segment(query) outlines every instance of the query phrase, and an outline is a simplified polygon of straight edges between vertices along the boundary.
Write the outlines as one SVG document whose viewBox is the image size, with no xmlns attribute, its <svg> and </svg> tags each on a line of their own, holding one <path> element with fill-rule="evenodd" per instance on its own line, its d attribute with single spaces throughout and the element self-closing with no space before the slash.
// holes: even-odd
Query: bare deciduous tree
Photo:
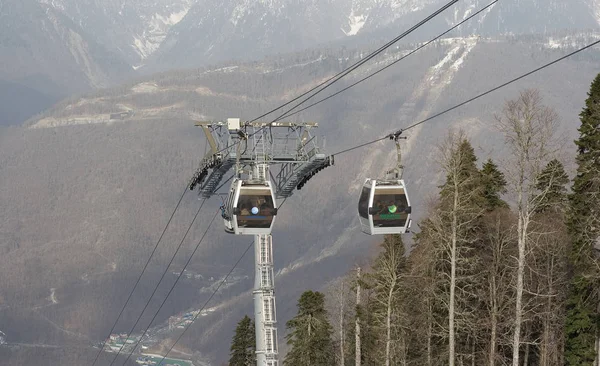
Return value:
<svg viewBox="0 0 600 366">
<path fill-rule="evenodd" d="M 383 359 L 383 363 L 387 366 L 394 364 L 401 364 L 401 361 L 396 359 L 394 353 L 399 353 L 405 356 L 405 349 L 403 327 L 406 319 L 402 313 L 399 297 L 401 290 L 401 282 L 405 268 L 404 248 L 402 242 L 398 236 L 386 236 L 383 246 L 383 251 L 376 260 L 374 265 L 373 272 L 369 276 L 369 281 L 372 288 L 376 295 L 374 299 L 376 304 L 374 317 L 376 322 L 376 327 L 382 331 L 385 348 Z M 392 352 L 397 349 L 400 352 Z M 403 357 L 404 363 L 406 362 L 405 357 Z"/>
<path fill-rule="evenodd" d="M 512 366 L 519 366 L 522 327 L 524 316 L 524 280 L 527 252 L 530 248 L 532 217 L 545 197 L 545 191 L 540 192 L 536 187 L 536 179 L 545 166 L 554 156 L 557 150 L 554 134 L 558 123 L 558 114 L 552 109 L 543 105 L 539 90 L 528 89 L 521 92 L 516 100 L 507 101 L 502 114 L 496 117 L 497 122 L 504 133 L 507 144 L 510 150 L 511 160 L 507 175 L 508 181 L 516 195 L 517 223 L 517 243 L 518 247 L 515 304 L 515 315 L 512 345 L 513 349 Z"/>
<path fill-rule="evenodd" d="M 338 279 L 330 285 L 327 294 L 329 295 L 326 299 L 328 314 L 330 314 L 333 331 L 332 340 L 337 346 L 339 353 L 337 359 L 339 366 L 345 366 L 347 327 L 348 319 L 354 315 L 352 310 L 353 304 L 351 285 L 352 280 L 349 275 Z"/>
<path fill-rule="evenodd" d="M 511 227 L 514 221 L 513 215 L 506 209 L 501 209 L 486 216 L 483 221 L 483 241 L 485 250 L 482 254 L 484 265 L 483 274 L 488 285 L 482 288 L 486 315 L 484 325 L 489 332 L 487 364 L 493 366 L 497 364 L 501 356 L 497 352 L 499 344 L 504 344 L 509 337 L 508 332 L 510 321 L 513 315 L 509 311 L 514 304 L 513 298 L 514 292 L 510 285 L 513 275 L 513 270 L 509 262 L 514 256 L 513 244 L 515 240 Z"/>
</svg>

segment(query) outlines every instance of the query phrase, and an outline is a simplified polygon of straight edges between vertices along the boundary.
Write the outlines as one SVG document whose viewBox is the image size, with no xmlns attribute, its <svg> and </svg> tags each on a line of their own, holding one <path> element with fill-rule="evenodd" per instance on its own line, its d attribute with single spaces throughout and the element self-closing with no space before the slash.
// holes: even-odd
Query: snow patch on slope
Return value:
<svg viewBox="0 0 600 366">
<path fill-rule="evenodd" d="M 349 22 L 348 26 L 349 26 L 350 30 L 346 32 L 343 28 L 342 30 L 346 36 L 351 36 L 356 35 L 362 29 L 365 24 L 367 20 L 368 16 L 362 15 L 356 15 L 354 9 L 352 9 L 351 13 L 348 18 Z"/>
<path fill-rule="evenodd" d="M 542 45 L 546 47 L 552 49 L 568 49 L 579 48 L 599 39 L 600 39 L 600 33 L 581 33 L 579 34 L 566 36 L 564 37 L 549 37 L 546 43 Z"/>
<path fill-rule="evenodd" d="M 600 25 L 600 0 L 588 0 L 588 5 L 590 8 L 590 10 L 594 15 L 598 24 Z"/>
<path fill-rule="evenodd" d="M 58 0 L 39 0 L 39 3 L 42 4 L 53 7 L 54 8 L 60 10 L 65 10 L 65 5 L 62 1 Z"/>
<path fill-rule="evenodd" d="M 285 0 L 240 0 L 242 1 L 237 1 L 229 19 L 229 22 L 236 26 L 241 19 L 253 13 L 259 12 L 259 14 L 253 14 L 254 17 L 264 20 L 265 14 L 271 14 L 281 16 L 282 12 L 285 8 Z"/>
<path fill-rule="evenodd" d="M 144 60 L 154 53 L 162 44 L 171 28 L 182 20 L 190 10 L 191 6 L 188 4 L 178 11 L 166 15 L 162 15 L 158 13 L 154 14 L 148 21 L 146 29 L 143 30 L 142 34 L 134 36 L 134 42 L 132 46 L 141 59 Z"/>
<path fill-rule="evenodd" d="M 452 48 L 443 59 L 430 70 L 429 75 L 429 80 L 433 87 L 438 87 L 448 85 L 451 83 L 455 74 L 460 68 L 467 56 L 476 45 L 479 38 L 477 37 L 469 37 L 471 38 L 457 39 L 453 39 L 455 43 Z"/>
</svg>

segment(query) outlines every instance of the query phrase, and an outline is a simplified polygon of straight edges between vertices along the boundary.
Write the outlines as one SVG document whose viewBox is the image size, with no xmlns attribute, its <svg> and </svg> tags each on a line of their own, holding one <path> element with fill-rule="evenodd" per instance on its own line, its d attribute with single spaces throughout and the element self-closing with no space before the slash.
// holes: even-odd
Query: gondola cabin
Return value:
<svg viewBox="0 0 600 366">
<path fill-rule="evenodd" d="M 411 224 L 411 207 L 405 184 L 403 180 L 380 181 L 368 178 L 365 182 L 359 199 L 358 210 L 362 231 L 370 235 L 385 234 L 402 234 L 407 232 Z"/>
<path fill-rule="evenodd" d="M 225 232 L 242 235 L 270 234 L 277 212 L 275 196 L 270 181 L 260 182 L 251 182 L 236 178 L 232 183 L 227 200 L 222 208 L 222 216 L 224 220 L 225 228 Z"/>
</svg>

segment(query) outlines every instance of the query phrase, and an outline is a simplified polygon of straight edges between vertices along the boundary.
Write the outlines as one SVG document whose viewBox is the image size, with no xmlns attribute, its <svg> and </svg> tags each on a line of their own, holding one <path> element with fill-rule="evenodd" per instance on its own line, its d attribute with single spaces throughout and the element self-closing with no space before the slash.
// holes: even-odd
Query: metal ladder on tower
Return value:
<svg viewBox="0 0 600 366">
<path fill-rule="evenodd" d="M 278 354 L 277 331 L 276 310 L 274 290 L 273 254 L 272 239 L 272 235 L 255 235 L 255 276 L 254 297 L 256 344 L 257 366 L 278 366 Z"/>
</svg>

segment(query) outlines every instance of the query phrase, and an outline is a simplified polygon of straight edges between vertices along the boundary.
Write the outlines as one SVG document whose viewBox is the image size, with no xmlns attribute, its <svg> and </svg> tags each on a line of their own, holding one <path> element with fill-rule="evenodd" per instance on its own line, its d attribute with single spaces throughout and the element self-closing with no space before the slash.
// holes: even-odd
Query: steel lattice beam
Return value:
<svg viewBox="0 0 600 366">
<path fill-rule="evenodd" d="M 189 185 L 191 190 L 198 186 L 200 193 L 203 197 L 209 197 L 214 194 L 225 174 L 233 167 L 239 170 L 234 174 L 241 174 L 255 163 L 263 163 L 280 167 L 279 171 L 274 180 L 277 198 L 283 198 L 291 196 L 296 188 L 300 189 L 307 181 L 319 171 L 333 164 L 333 157 L 327 155 L 322 152 L 316 137 L 311 134 L 311 130 L 318 127 L 318 123 L 301 123 L 283 122 L 269 123 L 263 122 L 241 123 L 239 119 L 228 119 L 227 122 L 199 122 L 195 125 L 201 127 L 206 135 L 210 149 L 203 159 Z"/>
</svg>

